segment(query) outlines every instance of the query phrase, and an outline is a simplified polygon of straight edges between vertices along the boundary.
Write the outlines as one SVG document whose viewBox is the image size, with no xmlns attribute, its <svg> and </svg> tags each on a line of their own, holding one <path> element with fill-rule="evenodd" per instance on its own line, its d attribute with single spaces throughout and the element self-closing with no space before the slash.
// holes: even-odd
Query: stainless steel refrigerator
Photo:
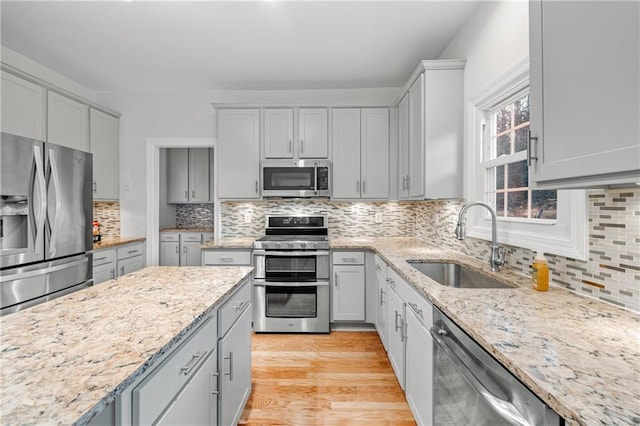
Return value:
<svg viewBox="0 0 640 426">
<path fill-rule="evenodd" d="M 92 285 L 92 154 L 40 141 L 9 134 L 2 132 L 0 146 L 0 302 L 1 306 L 0 315 L 5 315 Z"/>
</svg>

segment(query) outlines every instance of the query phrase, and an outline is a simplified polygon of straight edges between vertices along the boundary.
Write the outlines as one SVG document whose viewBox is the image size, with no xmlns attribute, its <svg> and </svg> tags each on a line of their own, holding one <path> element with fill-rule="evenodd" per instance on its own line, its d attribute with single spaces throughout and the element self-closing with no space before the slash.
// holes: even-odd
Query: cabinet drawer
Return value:
<svg viewBox="0 0 640 426">
<path fill-rule="evenodd" d="M 217 321 L 215 315 L 209 319 L 195 331 L 158 366 L 133 390 L 133 416 L 135 424 L 152 424 L 164 410 L 175 396 L 197 370 L 198 366 L 215 350 L 217 339 Z"/>
<path fill-rule="evenodd" d="M 203 265 L 207 266 L 220 265 L 251 265 L 251 251 L 247 250 L 238 250 L 234 251 L 226 250 L 221 251 L 215 250 L 203 250 Z"/>
<path fill-rule="evenodd" d="M 115 260 L 115 250 L 111 249 L 103 250 L 94 252 L 93 259 L 93 265 L 94 267 L 114 262 Z"/>
<path fill-rule="evenodd" d="M 333 252 L 333 265 L 340 264 L 354 264 L 363 265 L 365 257 L 363 252 Z"/>
<path fill-rule="evenodd" d="M 180 241 L 183 242 L 189 241 L 192 242 L 201 242 L 202 240 L 202 235 L 201 233 L 191 232 L 187 232 L 185 233 L 180 233 Z"/>
<path fill-rule="evenodd" d="M 251 300 L 251 289 L 252 291 L 251 280 L 245 282 L 239 290 L 219 309 L 218 313 L 220 325 L 220 337 L 224 336 L 236 320 L 242 313 L 244 309 L 250 304 Z"/>
<path fill-rule="evenodd" d="M 430 302 L 402 278 L 393 269 L 389 268 L 387 269 L 389 283 L 400 297 L 407 304 L 407 309 L 411 309 L 422 323 L 428 327 L 430 327 L 432 322 L 432 306 Z"/>
<path fill-rule="evenodd" d="M 161 232 L 160 235 L 160 241 L 163 242 L 175 242 L 179 241 L 179 235 L 178 233 L 168 232 Z"/>
<path fill-rule="evenodd" d="M 375 254 L 374 259 L 375 267 L 376 271 L 384 277 L 386 278 L 387 276 L 387 265 L 385 261 L 380 257 L 376 255 Z"/>
<path fill-rule="evenodd" d="M 117 259 L 120 260 L 140 255 L 142 255 L 144 252 L 143 244 L 139 243 L 137 244 L 133 244 L 120 247 L 117 248 Z"/>
<path fill-rule="evenodd" d="M 120 260 L 117 262 L 118 268 L 118 276 L 122 276 L 131 272 L 137 271 L 138 270 L 144 268 L 144 257 L 141 255 L 136 256 Z"/>
</svg>

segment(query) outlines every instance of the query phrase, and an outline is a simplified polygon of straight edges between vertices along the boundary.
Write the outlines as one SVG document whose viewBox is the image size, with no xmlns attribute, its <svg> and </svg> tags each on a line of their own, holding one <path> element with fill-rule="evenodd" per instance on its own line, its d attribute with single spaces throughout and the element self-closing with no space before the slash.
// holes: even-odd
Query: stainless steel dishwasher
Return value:
<svg viewBox="0 0 640 426">
<path fill-rule="evenodd" d="M 564 420 L 545 404 L 453 322 L 434 306 L 434 324 L 430 331 L 434 342 L 434 397 L 433 424 L 438 426 L 453 425 L 495 426 L 500 425 L 564 425 Z"/>
</svg>

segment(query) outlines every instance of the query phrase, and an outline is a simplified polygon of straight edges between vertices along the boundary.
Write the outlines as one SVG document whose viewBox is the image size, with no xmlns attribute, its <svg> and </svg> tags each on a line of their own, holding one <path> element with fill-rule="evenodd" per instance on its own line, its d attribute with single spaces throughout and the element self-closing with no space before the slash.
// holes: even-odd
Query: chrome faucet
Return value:
<svg viewBox="0 0 640 426">
<path fill-rule="evenodd" d="M 491 255 L 489 261 L 492 271 L 497 272 L 500 266 L 505 265 L 506 250 L 499 247 L 497 240 L 497 220 L 495 210 L 487 203 L 477 201 L 466 203 L 459 212 L 458 221 L 455 230 L 456 238 L 459 240 L 464 240 L 466 235 L 466 231 L 463 223 L 464 215 L 469 208 L 476 205 L 485 207 L 490 212 L 492 220 L 492 238 Z"/>
</svg>

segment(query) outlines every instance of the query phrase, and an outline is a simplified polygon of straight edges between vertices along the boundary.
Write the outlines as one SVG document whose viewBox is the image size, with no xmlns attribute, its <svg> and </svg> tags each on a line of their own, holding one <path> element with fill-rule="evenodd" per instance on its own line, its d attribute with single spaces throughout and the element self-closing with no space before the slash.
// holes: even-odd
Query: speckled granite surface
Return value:
<svg viewBox="0 0 640 426">
<path fill-rule="evenodd" d="M 106 238 L 99 242 L 93 244 L 93 250 L 97 250 L 115 247 L 122 245 L 138 242 L 146 241 L 146 238 L 123 238 L 120 237 L 116 238 Z"/>
<path fill-rule="evenodd" d="M 149 267 L 116 279 L 71 294 L 17 313 L 0 318 L 2 337 L 0 344 L 0 424 L 71 424 L 77 421 L 84 423 L 100 411 L 182 337 L 250 275 L 252 267 Z"/>
<path fill-rule="evenodd" d="M 640 315 L 552 286 L 547 293 L 531 290 L 529 278 L 509 271 L 491 273 L 487 263 L 410 238 L 374 238 L 370 239 L 330 239 L 332 249 L 372 249 L 380 255 L 403 277 L 450 317 L 543 400 L 572 425 L 640 425 Z M 517 286 L 512 289 L 456 289 L 439 285 L 409 265 L 406 259 L 441 260 L 457 261 L 473 268 L 504 279 Z"/>
<path fill-rule="evenodd" d="M 216 239 L 216 240 L 204 243 L 199 247 L 202 249 L 222 249 L 226 248 L 247 249 L 252 249 L 255 238 L 223 238 L 221 239 Z"/>
</svg>

